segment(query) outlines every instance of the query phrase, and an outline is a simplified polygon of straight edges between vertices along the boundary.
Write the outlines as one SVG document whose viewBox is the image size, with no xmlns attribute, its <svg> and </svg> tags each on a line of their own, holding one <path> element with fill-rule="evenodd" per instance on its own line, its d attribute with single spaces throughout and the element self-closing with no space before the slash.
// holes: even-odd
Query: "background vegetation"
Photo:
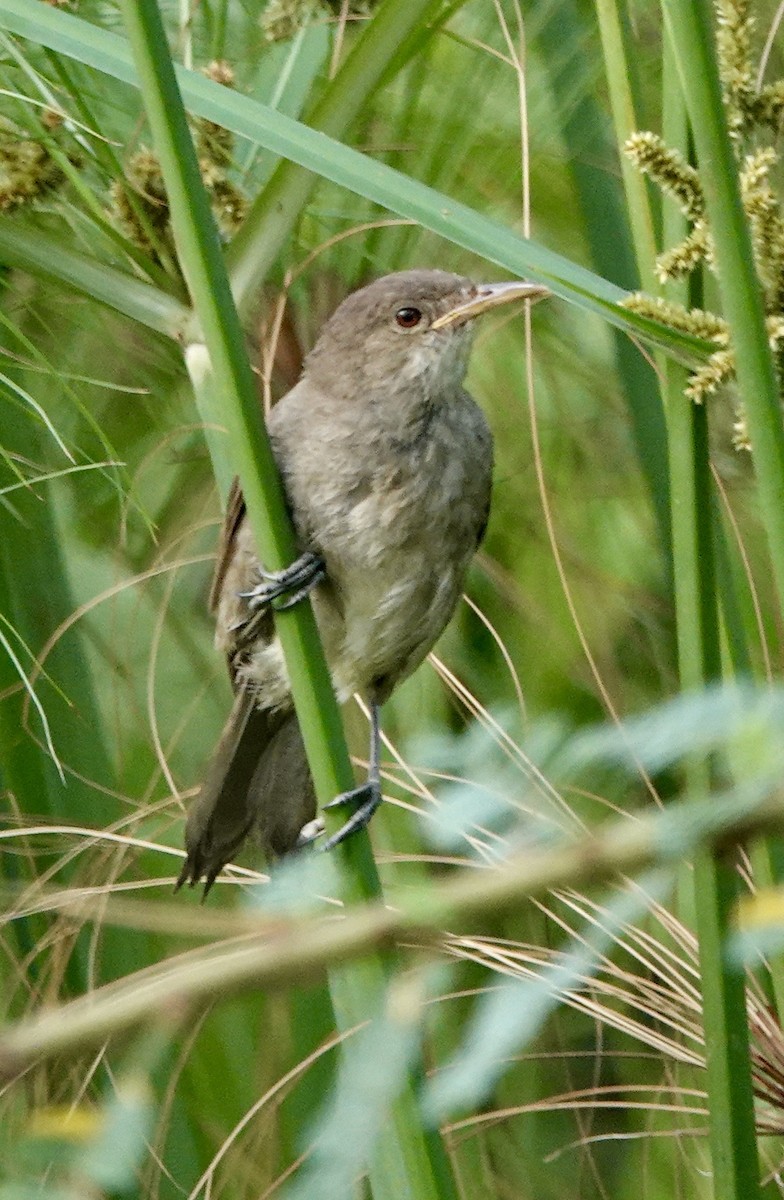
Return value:
<svg viewBox="0 0 784 1200">
<path fill-rule="evenodd" d="M 170 896 L 181 861 L 182 817 L 230 704 L 224 664 L 214 652 L 205 596 L 231 459 L 221 434 L 224 398 L 189 382 L 182 346 L 200 342 L 126 40 L 129 4 L 0 0 L 0 388 L 0 640 L 0 763 L 8 813 L 3 832 L 3 996 L 2 1196 L 345 1196 L 369 1164 L 373 1196 L 649 1198 L 714 1195 L 707 1127 L 712 1125 L 717 1195 L 751 1198 L 750 1097 L 744 1090 L 742 963 L 776 946 L 776 909 L 761 938 L 722 943 L 737 865 L 703 850 L 726 830 L 775 825 L 784 707 L 776 689 L 781 637 L 776 445 L 755 406 L 765 396 L 734 311 L 744 305 L 707 271 L 670 286 L 671 299 L 720 311 L 730 321 L 753 450 L 736 450 L 737 398 L 732 384 L 697 410 L 683 395 L 687 371 L 717 347 L 617 308 L 623 289 L 657 289 L 653 256 L 686 234 L 676 207 L 623 160 L 618 145 L 635 129 L 660 131 L 687 156 L 693 154 L 675 60 L 691 52 L 682 13 L 707 6 L 668 3 L 669 41 L 657 5 L 561 0 L 302 6 L 246 0 L 160 5 L 174 59 L 193 72 L 183 97 L 265 403 L 290 386 L 321 322 L 345 293 L 373 276 L 412 265 L 434 265 L 488 279 L 528 270 L 557 294 L 531 314 L 489 318 L 480 330 L 468 384 L 489 415 L 497 445 L 494 513 L 463 604 L 432 658 L 386 707 L 386 796 L 371 837 L 388 911 L 332 921 L 344 871 L 365 881 L 362 852 L 296 863 L 269 882 L 251 855 L 227 871 L 202 910 L 196 896 Z M 779 1194 L 784 1067 L 775 958 L 749 978 L 748 1005 L 765 1195 Z M 748 40 L 758 88 L 781 75 L 777 5 L 722 5 L 723 27 Z M 706 1093 L 696 930 L 716 953 L 702 968 L 713 1031 L 730 1013 L 725 1096 Z M 301 120 L 406 176 L 388 176 L 274 126 L 269 110 Z M 771 884 L 777 847 L 755 840 L 740 859 L 745 887 Z M 738 242 L 703 178 L 720 264 Z M 109 1005 L 46 1010 L 141 972 Z M 686 86 L 696 148 L 726 111 L 714 100 L 698 120 Z M 766 124 L 734 134 L 775 148 L 780 106 Z M 351 745 L 363 753 L 365 722 L 359 708 L 346 714 Z M 723 675 L 746 690 L 688 692 Z M 763 329 L 758 358 L 774 379 Z"/>
</svg>

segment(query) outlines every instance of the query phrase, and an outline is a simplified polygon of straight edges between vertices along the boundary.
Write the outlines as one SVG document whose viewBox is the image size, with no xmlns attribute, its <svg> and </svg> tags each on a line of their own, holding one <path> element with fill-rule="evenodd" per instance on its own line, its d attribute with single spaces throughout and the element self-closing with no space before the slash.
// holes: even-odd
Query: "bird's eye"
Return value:
<svg viewBox="0 0 784 1200">
<path fill-rule="evenodd" d="M 422 319 L 422 312 L 415 307 L 405 306 L 396 311 L 395 318 L 396 322 L 401 328 L 408 329 L 412 328 L 418 325 Z"/>
</svg>

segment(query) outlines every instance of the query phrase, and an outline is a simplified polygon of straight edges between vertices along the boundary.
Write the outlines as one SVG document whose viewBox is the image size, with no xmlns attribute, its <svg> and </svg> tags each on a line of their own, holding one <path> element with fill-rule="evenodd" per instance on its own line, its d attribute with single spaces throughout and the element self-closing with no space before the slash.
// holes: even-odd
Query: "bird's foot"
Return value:
<svg viewBox="0 0 784 1200">
<path fill-rule="evenodd" d="M 242 598 L 247 600 L 250 609 L 256 611 L 270 607 L 277 611 L 281 611 L 291 608 L 308 595 L 312 588 L 325 578 L 325 566 L 321 556 L 311 552 L 305 552 L 286 568 L 276 572 L 268 572 L 259 566 L 258 571 L 261 581 L 257 586 L 246 592 L 238 593 Z"/>
<path fill-rule="evenodd" d="M 369 780 L 365 783 L 341 794 L 324 806 L 324 810 L 353 805 L 354 811 L 341 828 L 328 838 L 321 848 L 324 851 L 329 851 L 359 830 L 366 828 L 382 800 L 381 788 L 378 780 Z"/>
</svg>

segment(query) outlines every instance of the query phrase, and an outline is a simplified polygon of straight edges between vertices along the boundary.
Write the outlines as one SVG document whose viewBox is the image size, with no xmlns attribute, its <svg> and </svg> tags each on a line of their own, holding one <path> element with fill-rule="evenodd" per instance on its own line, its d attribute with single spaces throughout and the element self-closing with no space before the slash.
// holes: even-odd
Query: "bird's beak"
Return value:
<svg viewBox="0 0 784 1200">
<path fill-rule="evenodd" d="M 546 286 L 524 281 L 512 281 L 494 284 L 478 285 L 475 295 L 438 317 L 432 322 L 431 329 L 443 328 L 454 323 L 469 320 L 492 308 L 518 300 L 526 300 L 535 301 L 549 296 L 551 292 Z"/>
</svg>

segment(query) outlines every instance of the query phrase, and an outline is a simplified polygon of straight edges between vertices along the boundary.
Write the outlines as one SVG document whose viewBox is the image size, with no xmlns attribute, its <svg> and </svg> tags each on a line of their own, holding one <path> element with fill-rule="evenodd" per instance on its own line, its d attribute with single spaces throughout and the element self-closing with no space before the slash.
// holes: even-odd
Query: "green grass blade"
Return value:
<svg viewBox="0 0 784 1200">
<path fill-rule="evenodd" d="M 672 330 L 620 307 L 626 292 L 590 271 L 529 239 L 519 236 L 506 226 L 379 162 L 256 101 L 224 88 L 199 74 L 176 67 L 177 79 L 189 110 L 216 123 L 401 216 L 420 222 L 422 226 L 517 276 L 528 275 L 549 285 L 555 294 L 687 360 L 700 360 L 709 348 L 701 340 Z M 9 29 L 136 87 L 138 83 L 128 51 L 119 37 L 40 3 L 31 9 L 28 0 L 0 0 L 0 17 Z"/>
<path fill-rule="evenodd" d="M 728 968 L 724 948 L 739 881 L 734 865 L 702 849 L 694 860 L 693 886 L 700 959 L 710 1118 L 710 1139 L 716 1195 L 731 1200 L 751 1200 L 758 1194 L 759 1168 L 757 1157 L 744 975 Z M 675 363 L 665 365 L 671 481 L 674 578 L 680 688 L 691 692 L 722 676 L 714 552 L 714 499 L 710 468 L 707 408 L 695 405 L 684 396 L 685 374 Z M 665 131 L 673 145 L 688 144 L 686 113 L 676 87 L 673 52 L 668 48 L 665 60 Z M 712 768 L 709 756 L 695 753 L 685 764 L 687 784 L 695 802 L 710 793 Z M 676 244 L 685 233 L 683 216 L 669 205 L 665 213 L 665 245 Z M 684 281 L 669 286 L 670 297 L 684 303 L 695 300 Z"/>
<path fill-rule="evenodd" d="M 611 164 L 618 152 L 610 143 L 611 127 L 590 89 L 594 60 L 583 52 L 591 31 L 587 21 L 579 15 L 578 4 L 558 8 L 541 29 L 540 38 L 547 47 L 551 70 L 550 79 L 562 113 L 563 135 L 570 152 L 570 162 L 593 263 L 600 273 L 623 287 L 638 288 L 640 276 L 648 282 L 642 266 L 648 253 L 652 264 L 655 253 L 649 210 L 641 203 L 636 179 L 632 187 L 623 163 L 623 190 L 613 170 L 592 161 L 597 152 Z M 666 431 L 663 407 L 658 399 L 659 386 L 652 366 L 629 339 L 614 331 L 618 371 L 631 418 L 639 458 L 649 486 L 658 521 L 664 557 L 669 554 L 669 495 Z M 605 48 L 605 71 L 614 108 L 625 115 L 622 128 L 616 115 L 616 139 L 622 143 L 626 126 L 634 120 L 628 111 L 632 104 L 623 45 L 612 39 L 612 55 Z M 575 88 L 580 88 L 581 72 L 585 80 L 579 103 L 574 103 Z M 584 146 L 595 147 L 591 161 L 585 161 Z"/>
<path fill-rule="evenodd" d="M 109 265 L 88 257 L 83 250 L 73 250 L 64 245 L 63 240 L 22 221 L 5 219 L 0 225 L 0 259 L 6 266 L 18 268 L 41 278 L 54 280 L 104 304 L 154 330 L 171 338 L 177 339 L 191 311 L 173 296 L 152 285 Z"/>
<path fill-rule="evenodd" d="M 596 0 L 596 9 L 604 56 L 613 119 L 618 145 L 622 147 L 629 135 L 640 128 L 638 91 L 634 61 L 630 49 L 630 34 L 627 15 L 623 7 L 614 0 Z M 649 196 L 647 181 L 625 156 L 621 154 L 620 163 L 639 276 L 642 288 L 652 294 L 656 294 L 657 286 L 654 270 L 656 251 L 654 219 Z"/>
<path fill-rule="evenodd" d="M 401 48 L 410 45 L 411 34 L 419 30 L 421 43 L 427 23 L 441 7 L 441 0 L 413 0 L 402 6 L 397 0 L 385 0 L 353 47 L 335 78 L 317 104 L 305 117 L 305 125 L 339 139 L 365 105 L 382 78 L 388 75 L 393 53 L 402 67 Z M 241 310 L 255 293 L 280 251 L 283 242 L 294 226 L 317 181 L 310 172 L 284 157 L 267 185 L 257 198 L 228 252 L 228 266 L 235 300 Z"/>
<path fill-rule="evenodd" d="M 691 123 L 708 216 L 715 243 L 715 258 L 724 315 L 729 322 L 737 363 L 738 384 L 747 415 L 758 482 L 761 511 L 766 530 L 780 606 L 784 604 L 784 429 L 779 391 L 765 327 L 761 292 L 755 269 L 751 238 L 741 201 L 735 159 L 726 126 L 715 49 L 712 8 L 706 0 L 684 3 L 680 0 L 663 0 L 663 10 L 674 48 Z"/>
<path fill-rule="evenodd" d="M 123 14 L 138 67 L 149 120 L 168 192 L 175 236 L 216 379 L 224 397 L 226 417 L 254 532 L 265 559 L 275 568 L 293 559 L 294 543 L 271 450 L 260 419 L 256 387 L 222 261 L 221 252 L 169 56 L 166 39 L 155 0 L 123 0 Z M 339 715 L 310 605 L 298 605 L 278 626 L 317 793 L 322 801 L 353 783 Z M 434 1199 L 443 1194 L 436 1181 L 413 1093 L 409 1088 L 398 1099 L 368 1166 L 375 1200 Z M 337 1016 L 346 1028 L 364 1019 L 380 995 L 385 973 L 380 958 L 374 957 L 334 980 Z M 368 868 L 362 878 L 354 875 L 352 891 L 378 892 L 377 880 L 365 837 L 355 839 L 345 847 L 344 862 Z"/>
</svg>

